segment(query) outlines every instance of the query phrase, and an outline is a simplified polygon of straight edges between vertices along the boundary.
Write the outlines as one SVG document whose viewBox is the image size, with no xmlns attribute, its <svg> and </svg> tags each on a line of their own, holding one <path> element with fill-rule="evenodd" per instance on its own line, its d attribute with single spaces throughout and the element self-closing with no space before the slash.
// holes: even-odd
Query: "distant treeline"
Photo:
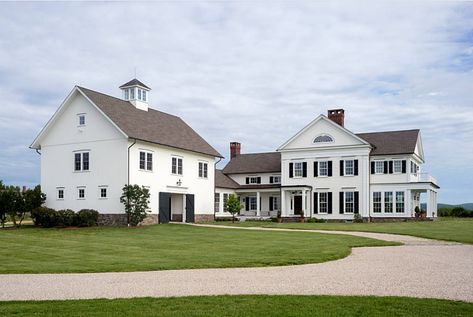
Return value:
<svg viewBox="0 0 473 317">
<path fill-rule="evenodd" d="M 468 210 L 463 207 L 445 207 L 443 208 L 439 208 L 438 211 L 438 216 L 443 217 L 473 217 L 473 210 Z"/>
</svg>

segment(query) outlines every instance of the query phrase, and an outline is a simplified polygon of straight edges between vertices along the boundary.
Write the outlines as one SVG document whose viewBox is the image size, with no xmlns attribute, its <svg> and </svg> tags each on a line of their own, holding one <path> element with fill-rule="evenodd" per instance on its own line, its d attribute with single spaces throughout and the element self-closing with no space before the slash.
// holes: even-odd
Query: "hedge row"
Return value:
<svg viewBox="0 0 473 317">
<path fill-rule="evenodd" d="M 451 209 L 449 208 L 443 208 L 439 209 L 438 214 L 441 217 L 473 217 L 473 210 L 466 210 L 465 208 L 461 207 L 456 207 Z"/>
<path fill-rule="evenodd" d="M 72 226 L 87 227 L 96 226 L 97 224 L 99 212 L 91 209 L 83 209 L 76 213 L 72 210 L 68 209 L 62 210 L 56 210 L 51 208 L 43 207 L 39 207 L 31 212 L 31 216 L 35 225 L 45 227 L 45 228 L 56 227 Z"/>
</svg>

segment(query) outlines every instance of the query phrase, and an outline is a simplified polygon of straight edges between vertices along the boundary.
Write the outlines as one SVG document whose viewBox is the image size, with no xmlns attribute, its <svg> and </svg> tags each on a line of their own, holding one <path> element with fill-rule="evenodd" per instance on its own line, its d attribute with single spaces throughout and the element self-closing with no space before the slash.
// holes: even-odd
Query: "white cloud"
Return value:
<svg viewBox="0 0 473 317">
<path fill-rule="evenodd" d="M 441 200 L 448 202 L 471 201 L 472 148 L 464 145 L 473 143 L 472 81 L 473 77 L 472 4 L 457 2 L 394 2 L 343 4 L 304 2 L 186 2 L 148 3 L 0 3 L 0 10 L 0 119 L 1 136 L 0 174 L 7 182 L 39 182 L 39 159 L 27 146 L 74 85 L 78 84 L 119 96 L 118 86 L 131 78 L 136 66 L 140 79 L 153 88 L 151 101 L 155 108 L 181 116 L 223 154 L 228 155 L 228 141 L 242 141 L 244 151 L 272 151 L 315 117 L 332 107 L 344 107 L 347 111 L 346 126 L 356 132 L 417 128 L 422 129 L 429 170 L 439 177 L 442 187 Z M 447 162 L 459 168 L 446 168 Z"/>
</svg>

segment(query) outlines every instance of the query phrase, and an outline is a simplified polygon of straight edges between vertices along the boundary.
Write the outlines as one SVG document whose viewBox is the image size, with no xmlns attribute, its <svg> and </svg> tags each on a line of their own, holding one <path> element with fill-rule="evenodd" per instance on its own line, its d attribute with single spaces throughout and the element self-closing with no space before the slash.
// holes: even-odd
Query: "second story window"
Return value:
<svg viewBox="0 0 473 317">
<path fill-rule="evenodd" d="M 354 174 L 354 161 L 352 160 L 345 160 L 344 162 L 345 174 L 343 175 L 349 176 L 353 176 Z"/>
<path fill-rule="evenodd" d="M 319 162 L 319 176 L 328 176 L 328 162 L 326 161 L 323 161 Z"/>
<path fill-rule="evenodd" d="M 303 166 L 302 162 L 295 162 L 294 165 L 294 177 L 302 177 L 303 173 Z"/>
<path fill-rule="evenodd" d="M 86 118 L 85 114 L 78 114 L 78 125 L 81 126 L 85 126 L 86 124 Z"/>
<path fill-rule="evenodd" d="M 271 184 L 275 183 L 273 184 L 277 184 L 281 183 L 281 176 L 270 176 L 270 182 Z"/>
<path fill-rule="evenodd" d="M 140 170 L 144 170 L 151 171 L 153 170 L 153 154 L 149 152 L 141 151 L 140 150 L 139 165 Z"/>
<path fill-rule="evenodd" d="M 199 162 L 199 165 L 198 174 L 200 178 L 208 178 L 208 163 L 204 162 Z"/>
<path fill-rule="evenodd" d="M 75 153 L 74 154 L 74 171 L 89 171 L 89 152 L 77 152 Z"/>
<path fill-rule="evenodd" d="M 172 174 L 179 175 L 183 175 L 183 159 L 179 157 L 172 157 Z"/>
<path fill-rule="evenodd" d="M 402 161 L 400 160 L 394 160 L 393 163 L 393 169 L 394 173 L 402 173 Z"/>
<path fill-rule="evenodd" d="M 375 161 L 375 173 L 378 174 L 383 174 L 384 172 L 384 161 Z"/>
<path fill-rule="evenodd" d="M 85 199 L 85 187 L 78 187 L 78 199 Z"/>
</svg>

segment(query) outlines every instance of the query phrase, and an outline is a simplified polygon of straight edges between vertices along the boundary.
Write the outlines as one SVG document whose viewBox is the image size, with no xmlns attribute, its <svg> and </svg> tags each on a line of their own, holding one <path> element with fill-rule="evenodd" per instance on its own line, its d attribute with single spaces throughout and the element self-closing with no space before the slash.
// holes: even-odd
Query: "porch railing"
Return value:
<svg viewBox="0 0 473 317">
<path fill-rule="evenodd" d="M 437 184 L 437 179 L 429 173 L 418 173 L 416 174 L 411 174 L 410 181 L 413 182 L 430 182 L 434 184 Z"/>
</svg>

